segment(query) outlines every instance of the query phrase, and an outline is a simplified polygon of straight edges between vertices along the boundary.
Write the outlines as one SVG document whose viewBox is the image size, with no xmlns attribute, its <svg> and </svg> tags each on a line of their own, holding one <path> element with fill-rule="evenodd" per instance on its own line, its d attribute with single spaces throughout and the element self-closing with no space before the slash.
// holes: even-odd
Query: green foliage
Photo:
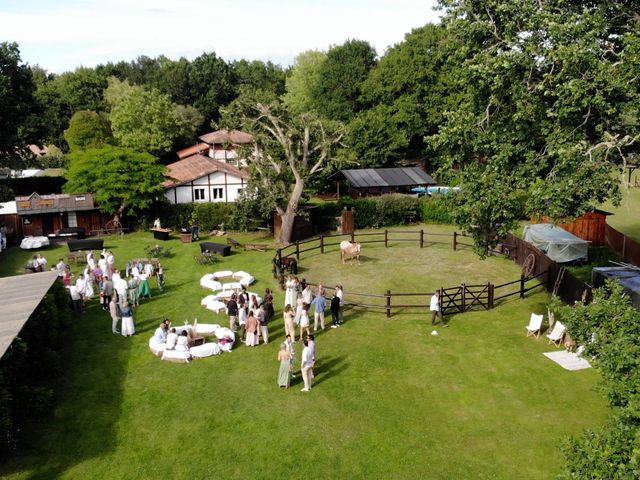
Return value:
<svg viewBox="0 0 640 480">
<path fill-rule="evenodd" d="M 511 230 L 515 228 L 525 212 L 526 193 L 518 189 L 518 180 L 508 172 L 489 166 L 483 166 L 478 164 L 468 168 L 462 174 L 461 190 L 450 194 L 450 201 L 453 206 L 452 211 L 454 222 L 472 235 L 477 253 L 484 258 L 488 246 L 493 246 Z"/>
<path fill-rule="evenodd" d="M 431 197 L 425 196 L 420 199 L 420 220 L 425 223 L 444 224 L 450 224 L 454 223 L 452 213 L 452 202 L 448 200 L 448 197 L 441 195 Z"/>
<path fill-rule="evenodd" d="M 200 203 L 195 205 L 194 212 L 197 216 L 202 231 L 208 232 L 215 229 L 219 229 L 221 224 L 227 226 L 230 222 L 236 208 L 234 203 L 216 202 L 218 203 Z"/>
<path fill-rule="evenodd" d="M 352 200 L 343 200 L 342 204 L 353 208 L 355 212 L 355 225 L 357 229 L 366 228 L 375 228 L 412 223 L 420 220 L 420 200 L 416 197 L 399 194 L 389 194 L 376 197 L 371 197 Z"/>
<path fill-rule="evenodd" d="M 270 92 L 277 96 L 283 95 L 285 87 L 285 74 L 281 67 L 270 62 L 264 62 L 259 60 L 249 61 L 243 59 L 231 62 L 230 67 L 236 97 L 248 90 L 255 90 Z"/>
<path fill-rule="evenodd" d="M 359 102 L 362 84 L 376 64 L 376 51 L 368 42 L 359 40 L 348 40 L 344 44 L 332 47 L 328 52 L 326 58 L 317 69 L 317 81 L 312 85 L 313 109 L 323 117 L 334 120 L 349 121 L 361 108 Z"/>
<path fill-rule="evenodd" d="M 594 291 L 592 304 L 565 308 L 560 312 L 570 334 L 579 345 L 585 345 L 584 353 L 602 374 L 602 385 L 613 411 L 609 421 L 597 431 L 587 431 L 583 437 L 570 440 L 564 448 L 566 461 L 564 478 L 607 478 L 636 479 L 640 474 L 640 312 L 633 307 L 629 297 L 616 281 L 608 281 L 605 287 Z"/>
<path fill-rule="evenodd" d="M 165 179 L 163 174 L 165 167 L 158 163 L 152 155 L 115 147 L 107 147 L 100 149 L 93 149 L 74 152 L 70 155 L 70 165 L 66 175 L 68 181 L 64 186 L 65 192 L 92 192 L 97 203 L 103 211 L 119 217 L 125 209 L 130 213 L 148 208 L 156 197 L 162 194 L 164 190 L 162 183 Z"/>
<path fill-rule="evenodd" d="M 47 145 L 48 153 L 42 156 L 39 160 L 43 168 L 47 169 L 50 168 L 67 168 L 67 160 L 62 150 L 53 144 Z"/>
<path fill-rule="evenodd" d="M 194 131 L 193 125 L 179 112 L 168 96 L 163 94 L 156 90 L 150 91 L 140 87 L 131 87 L 120 83 L 118 92 L 110 92 L 108 96 L 113 103 L 109 117 L 112 126 L 113 134 L 120 146 L 127 148 L 159 155 L 169 152 L 173 147 L 176 140 L 183 139 Z"/>
<path fill-rule="evenodd" d="M 7 202 L 15 200 L 15 192 L 8 186 L 4 184 L 0 184 L 0 202 Z"/>
<path fill-rule="evenodd" d="M 105 110 L 106 105 L 102 94 L 107 87 L 107 79 L 91 68 L 81 67 L 72 72 L 66 72 L 54 78 L 53 82 L 58 92 L 63 103 L 67 105 L 70 112 L 85 110 L 100 112 Z"/>
<path fill-rule="evenodd" d="M 93 111 L 82 110 L 75 113 L 71 118 L 68 129 L 64 133 L 65 139 L 71 150 L 93 148 L 99 148 L 114 143 L 114 139 L 110 127 L 109 121 L 104 114 L 100 114 Z"/>
<path fill-rule="evenodd" d="M 27 419 L 38 418 L 50 413 L 53 407 L 54 393 L 50 383 L 62 374 L 62 365 L 59 352 L 63 346 L 71 320 L 68 293 L 60 281 L 56 281 L 44 298 L 34 311 L 20 333 L 20 337 L 15 339 L 0 361 L 0 442 L 2 454 L 7 455 L 14 449 L 19 438 L 19 432 Z"/>
<path fill-rule="evenodd" d="M 286 93 L 282 96 L 282 101 L 290 111 L 299 114 L 312 111 L 314 110 L 314 101 L 313 92 L 317 87 L 320 77 L 320 71 L 327 57 L 327 53 L 314 50 L 310 50 L 298 54 L 295 58 L 293 67 L 286 80 Z"/>
<path fill-rule="evenodd" d="M 30 140 L 23 130 L 29 118 L 35 111 L 36 106 L 34 96 L 35 87 L 31 71 L 27 65 L 21 63 L 20 52 L 16 43 L 1 42 L 0 47 L 0 167 L 17 166 L 22 163 L 20 152 Z"/>
</svg>

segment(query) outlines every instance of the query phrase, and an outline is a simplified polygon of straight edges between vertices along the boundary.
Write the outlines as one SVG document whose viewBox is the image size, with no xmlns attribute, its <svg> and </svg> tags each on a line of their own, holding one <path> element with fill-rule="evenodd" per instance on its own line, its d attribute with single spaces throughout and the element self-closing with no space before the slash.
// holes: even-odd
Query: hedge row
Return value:
<svg viewBox="0 0 640 480">
<path fill-rule="evenodd" d="M 19 438 L 17 434 L 26 420 L 42 417 L 52 412 L 54 403 L 54 389 L 55 381 L 63 372 L 60 352 L 63 347 L 63 342 L 71 322 L 71 312 L 68 293 L 60 281 L 56 281 L 44 298 L 32 314 L 20 333 L 0 360 L 0 451 L 2 456 L 7 456 L 17 447 Z"/>
</svg>

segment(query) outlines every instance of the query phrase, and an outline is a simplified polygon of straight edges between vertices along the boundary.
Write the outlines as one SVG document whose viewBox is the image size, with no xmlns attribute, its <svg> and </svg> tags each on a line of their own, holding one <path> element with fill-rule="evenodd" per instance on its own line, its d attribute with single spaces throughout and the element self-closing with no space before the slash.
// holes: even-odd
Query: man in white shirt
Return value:
<svg viewBox="0 0 640 480">
<path fill-rule="evenodd" d="M 440 322 L 444 327 L 449 326 L 444 321 L 441 309 L 439 291 L 436 291 L 432 297 L 431 296 L 430 304 L 431 318 L 432 326 L 434 326 L 436 317 L 438 317 Z"/>
<path fill-rule="evenodd" d="M 311 388 L 311 372 L 313 365 L 313 354 L 311 350 L 308 345 L 308 341 L 303 339 L 304 348 L 302 352 L 301 365 L 301 370 L 304 383 L 304 387 L 301 391 L 305 392 L 309 392 Z"/>
</svg>

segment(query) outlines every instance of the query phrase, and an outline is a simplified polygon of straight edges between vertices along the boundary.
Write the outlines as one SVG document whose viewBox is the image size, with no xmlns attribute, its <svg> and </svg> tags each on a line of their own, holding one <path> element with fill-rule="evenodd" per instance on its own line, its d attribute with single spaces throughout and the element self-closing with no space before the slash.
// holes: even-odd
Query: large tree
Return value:
<svg viewBox="0 0 640 480">
<path fill-rule="evenodd" d="M 190 122 L 194 117 L 188 109 L 180 109 L 172 103 L 169 97 L 156 90 L 148 90 L 143 87 L 130 85 L 126 82 L 121 82 L 115 79 L 110 79 L 109 86 L 105 93 L 105 97 L 112 106 L 109 118 L 114 136 L 120 146 L 159 155 L 169 152 L 178 141 L 193 133 L 195 127 Z"/>
<path fill-rule="evenodd" d="M 105 114 L 99 113 L 92 111 L 83 110 L 75 113 L 69 122 L 69 126 L 64 132 L 65 139 L 71 150 L 93 148 L 97 148 L 114 143 L 114 140 L 108 119 Z"/>
<path fill-rule="evenodd" d="M 0 166 L 12 166 L 20 163 L 22 159 L 21 152 L 29 141 L 35 140 L 27 135 L 25 128 L 31 115 L 33 115 L 37 107 L 34 97 L 35 86 L 33 80 L 31 71 L 28 65 L 22 63 L 17 43 L 2 42 L 0 46 Z"/>
<path fill-rule="evenodd" d="M 320 65 L 317 81 L 314 85 L 312 91 L 314 109 L 323 117 L 341 121 L 348 121 L 361 109 L 360 98 L 362 84 L 376 64 L 376 51 L 368 42 L 359 40 L 348 40 L 344 44 L 332 47 L 328 52 L 326 60 Z"/>
<path fill-rule="evenodd" d="M 444 114 L 445 121 L 437 133 L 427 139 L 440 158 L 443 173 L 457 166 L 463 171 L 473 165 L 474 175 L 463 175 L 462 195 L 468 211 L 481 209 L 483 199 L 464 186 L 496 173 L 509 181 L 512 193 L 506 196 L 486 192 L 487 196 L 506 199 L 504 203 L 495 205 L 489 224 L 478 226 L 470 216 L 461 225 L 471 228 L 480 228 L 488 233 L 480 240 L 486 244 L 494 240 L 492 232 L 515 226 L 521 212 L 509 209 L 512 195 L 527 191 L 526 214 L 557 218 L 578 216 L 608 198 L 616 198 L 617 184 L 611 177 L 611 170 L 620 155 L 611 155 L 622 139 L 627 139 L 620 151 L 622 156 L 637 154 L 638 143 L 630 140 L 638 134 L 637 30 L 637 13 L 629 2 L 578 2 L 563 0 L 536 2 L 521 0 L 474 2 L 462 0 L 442 0 L 440 4 L 447 9 L 443 22 L 456 47 L 448 52 L 448 61 L 459 67 L 451 77 L 451 91 L 457 91 L 458 99 Z M 505 182 L 496 182 L 490 189 L 502 189 Z"/>
<path fill-rule="evenodd" d="M 282 219 L 282 227 L 277 241 L 284 244 L 290 243 L 296 214 L 307 183 L 315 176 L 321 173 L 326 166 L 334 160 L 335 148 L 339 145 L 344 134 L 343 124 L 321 119 L 310 113 L 296 115 L 290 113 L 282 103 L 275 101 L 269 104 L 261 103 L 250 103 L 248 98 L 244 105 L 235 105 L 238 109 L 235 115 L 240 127 L 254 136 L 255 144 L 253 151 L 247 152 L 251 175 L 250 188 L 264 196 L 264 201 L 270 202 Z M 224 116 L 232 116 L 227 110 Z"/>
<path fill-rule="evenodd" d="M 92 192 L 96 201 L 102 210 L 113 215 L 115 220 L 120 220 L 124 212 L 131 214 L 146 208 L 163 193 L 162 183 L 165 179 L 164 175 L 165 167 L 159 163 L 151 154 L 111 146 L 100 149 L 79 150 L 70 154 L 70 165 L 66 174 L 67 182 L 63 187 L 66 192 Z"/>
<path fill-rule="evenodd" d="M 325 52 L 314 50 L 310 50 L 300 53 L 295 57 L 293 66 L 286 80 L 286 91 L 282 99 L 284 103 L 291 112 L 299 114 L 314 111 L 314 104 L 313 93 L 317 86 L 320 76 L 320 70 L 327 57 Z"/>
</svg>

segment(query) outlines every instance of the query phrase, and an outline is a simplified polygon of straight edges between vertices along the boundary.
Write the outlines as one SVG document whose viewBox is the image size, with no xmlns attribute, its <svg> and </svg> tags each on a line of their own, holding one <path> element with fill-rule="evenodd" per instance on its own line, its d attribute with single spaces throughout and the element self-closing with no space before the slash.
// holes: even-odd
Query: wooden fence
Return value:
<svg viewBox="0 0 640 480">
<path fill-rule="evenodd" d="M 446 315 L 475 310 L 490 310 L 506 299 L 517 295 L 522 299 L 527 292 L 543 286 L 548 286 L 549 273 L 547 269 L 535 272 L 528 278 L 522 275 L 516 280 L 498 285 L 490 283 L 469 285 L 465 284 L 439 289 L 442 313 Z M 470 243 L 460 241 L 468 236 L 457 232 L 449 234 L 427 232 L 423 230 L 413 231 L 384 230 L 383 232 L 324 235 L 292 244 L 276 251 L 275 261 L 293 253 L 298 261 L 303 253 L 318 250 L 323 254 L 329 247 L 339 246 L 340 241 L 332 240 L 339 237 L 362 243 L 383 243 L 387 249 L 392 242 L 415 242 L 420 248 L 437 243 L 451 245 L 453 250 L 463 247 L 473 247 Z M 431 296 L 436 292 L 409 293 L 388 291 L 380 294 L 349 291 L 345 292 L 349 299 L 348 304 L 352 307 L 370 309 L 385 312 L 388 318 L 392 316 L 392 312 L 412 309 L 429 310 Z M 518 246 L 513 244 L 513 252 L 517 252 Z M 332 287 L 324 287 L 331 291 Z M 407 235 L 414 235 L 409 239 Z"/>
<path fill-rule="evenodd" d="M 620 256 L 621 256 L 624 261 L 640 267 L 640 244 L 607 224 L 605 227 L 605 243 Z"/>
</svg>

